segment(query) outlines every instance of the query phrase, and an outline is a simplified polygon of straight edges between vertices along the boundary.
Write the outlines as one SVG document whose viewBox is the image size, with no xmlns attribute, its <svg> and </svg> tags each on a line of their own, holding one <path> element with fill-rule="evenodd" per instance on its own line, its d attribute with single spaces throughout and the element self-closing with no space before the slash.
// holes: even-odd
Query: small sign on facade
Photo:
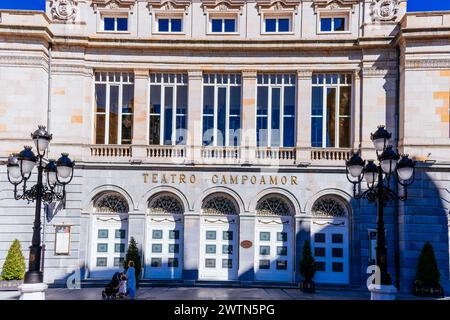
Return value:
<svg viewBox="0 0 450 320">
<path fill-rule="evenodd" d="M 70 248 L 71 230 L 71 226 L 63 225 L 59 225 L 55 226 L 55 255 L 70 255 Z"/>
<path fill-rule="evenodd" d="M 245 249 L 251 248 L 253 244 L 250 240 L 245 240 L 241 242 L 241 247 Z"/>
</svg>

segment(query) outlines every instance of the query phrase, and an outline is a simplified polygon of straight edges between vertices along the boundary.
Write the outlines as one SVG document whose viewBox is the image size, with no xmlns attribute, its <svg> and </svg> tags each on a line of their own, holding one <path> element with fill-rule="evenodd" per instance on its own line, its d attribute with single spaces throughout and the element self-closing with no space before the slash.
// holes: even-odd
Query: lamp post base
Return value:
<svg viewBox="0 0 450 320">
<path fill-rule="evenodd" d="M 369 286 L 369 290 L 371 293 L 371 300 L 396 300 L 396 293 L 398 292 L 396 287 L 392 285 L 382 285 L 372 284 Z"/>
<path fill-rule="evenodd" d="M 48 288 L 47 284 L 43 283 L 25 283 L 21 285 L 18 287 L 20 294 L 20 300 L 45 300 L 45 292 Z"/>
</svg>

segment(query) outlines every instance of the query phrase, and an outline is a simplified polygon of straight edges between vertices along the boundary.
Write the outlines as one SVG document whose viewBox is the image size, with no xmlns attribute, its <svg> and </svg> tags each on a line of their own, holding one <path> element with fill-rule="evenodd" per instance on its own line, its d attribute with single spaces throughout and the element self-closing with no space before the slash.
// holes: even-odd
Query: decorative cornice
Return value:
<svg viewBox="0 0 450 320">
<path fill-rule="evenodd" d="M 428 59 L 424 60 L 406 60 L 403 64 L 404 68 L 407 69 L 446 69 L 450 68 L 450 59 Z"/>
<path fill-rule="evenodd" d="M 297 79 L 302 80 L 310 80 L 312 78 L 313 72 L 312 70 L 298 70 L 297 73 Z"/>
<path fill-rule="evenodd" d="M 132 12 L 133 9 L 135 4 L 136 4 L 136 0 L 92 0 L 92 5 L 94 9 L 94 13 L 95 11 L 96 13 L 99 8 L 104 9 L 108 9 L 112 10 L 117 9 L 128 9 Z"/>
<path fill-rule="evenodd" d="M 242 73 L 242 78 L 245 79 L 256 79 L 257 77 L 257 71 L 255 70 L 243 70 Z"/>
<path fill-rule="evenodd" d="M 240 14 L 244 13 L 242 11 L 243 7 L 246 3 L 246 1 L 244 0 L 203 0 L 202 3 L 202 7 L 205 13 L 208 12 L 239 12 Z"/>
<path fill-rule="evenodd" d="M 257 4 L 256 4 L 259 15 L 263 12 L 286 12 L 286 11 L 290 12 L 295 11 L 296 15 L 298 13 L 297 9 L 301 2 L 300 0 L 256 0 Z"/>
<path fill-rule="evenodd" d="M 203 71 L 201 70 L 189 70 L 188 73 L 188 78 L 191 79 L 202 79 L 203 75 Z"/>
<path fill-rule="evenodd" d="M 0 65 L 17 66 L 21 66 L 42 67 L 47 70 L 48 68 L 48 59 L 47 61 L 44 57 L 22 56 L 11 56 L 7 55 L 9 56 L 0 56 Z"/>
<path fill-rule="evenodd" d="M 362 77 L 367 78 L 371 78 L 390 77 L 397 77 L 397 69 L 395 68 L 390 68 L 387 66 L 382 67 L 384 68 L 376 67 L 366 67 L 362 68 L 361 73 Z"/>
<path fill-rule="evenodd" d="M 167 12 L 182 12 L 186 14 L 188 14 L 188 9 L 191 4 L 191 0 L 147 0 L 148 2 L 147 7 L 151 15 L 155 10 Z"/>
<path fill-rule="evenodd" d="M 313 0 L 313 3 L 314 13 L 317 13 L 318 8 L 319 9 L 336 10 L 343 9 L 351 9 L 353 13 L 354 12 L 357 5 L 358 5 L 360 1 L 358 0 Z"/>
<path fill-rule="evenodd" d="M 94 74 L 94 69 L 86 66 L 75 65 L 65 64 L 52 64 L 52 73 L 59 74 L 80 74 L 88 76 L 93 76 Z"/>
</svg>

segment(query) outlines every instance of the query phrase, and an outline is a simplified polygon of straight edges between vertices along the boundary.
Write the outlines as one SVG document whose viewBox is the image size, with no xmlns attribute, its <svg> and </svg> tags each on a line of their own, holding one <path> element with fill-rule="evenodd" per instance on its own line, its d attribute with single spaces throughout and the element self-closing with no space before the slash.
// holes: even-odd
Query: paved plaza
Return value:
<svg viewBox="0 0 450 320">
<path fill-rule="evenodd" d="M 138 289 L 137 299 L 142 300 L 369 300 L 370 296 L 369 292 L 363 291 L 319 290 L 312 294 L 304 293 L 297 289 L 267 288 L 220 288 L 198 287 L 146 287 Z M 101 300 L 101 294 L 102 288 L 97 287 L 93 288 L 86 288 L 70 290 L 65 288 L 50 288 L 47 292 L 47 300 Z M 0 300 L 13 300 L 18 299 L 20 293 L 13 291 L 0 291 Z M 402 300 L 418 300 L 416 296 L 399 294 L 397 299 Z M 445 300 L 450 300 L 448 296 Z"/>
</svg>

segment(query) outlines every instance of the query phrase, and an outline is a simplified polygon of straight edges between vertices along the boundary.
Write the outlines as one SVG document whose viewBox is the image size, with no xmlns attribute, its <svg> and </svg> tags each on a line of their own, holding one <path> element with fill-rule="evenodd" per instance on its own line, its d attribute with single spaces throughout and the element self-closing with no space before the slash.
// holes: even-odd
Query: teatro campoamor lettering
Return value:
<svg viewBox="0 0 450 320">
<path fill-rule="evenodd" d="M 204 176 L 206 181 L 217 185 L 235 185 L 239 184 L 243 185 L 247 184 L 254 185 L 298 185 L 298 181 L 297 176 L 260 175 L 254 175 L 218 174 L 208 175 L 210 174 Z M 199 180 L 195 174 L 173 173 L 143 173 L 144 183 L 163 184 L 194 184 Z"/>
</svg>

